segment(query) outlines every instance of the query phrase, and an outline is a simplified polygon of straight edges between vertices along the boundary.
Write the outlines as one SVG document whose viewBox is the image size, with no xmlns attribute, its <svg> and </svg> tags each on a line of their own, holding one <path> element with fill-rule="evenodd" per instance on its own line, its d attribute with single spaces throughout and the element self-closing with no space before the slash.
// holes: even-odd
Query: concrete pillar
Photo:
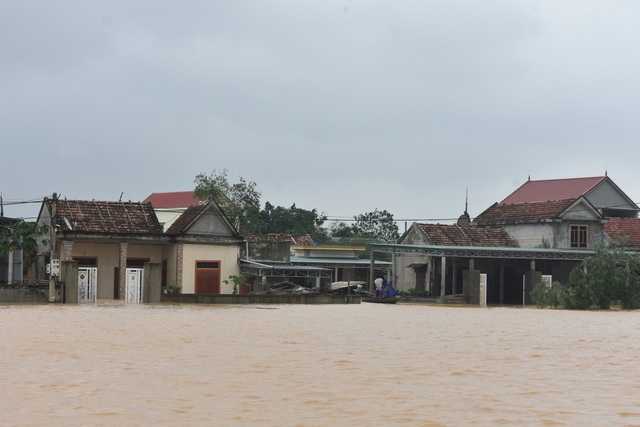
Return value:
<svg viewBox="0 0 640 427">
<path fill-rule="evenodd" d="M 128 253 L 128 243 L 124 242 L 125 243 L 120 243 L 119 262 L 119 277 L 118 281 L 119 287 L 119 300 L 125 300 L 126 296 L 126 273 Z"/>
<path fill-rule="evenodd" d="M 373 293 L 375 290 L 374 280 L 375 278 L 375 264 L 374 253 L 375 252 L 371 251 L 370 259 L 369 278 L 369 291 Z"/>
<path fill-rule="evenodd" d="M 148 262 L 144 264 L 143 289 L 143 303 L 158 303 L 161 301 L 162 287 L 162 263 L 156 262 Z"/>
<path fill-rule="evenodd" d="M 78 303 L 78 261 L 67 260 L 61 262 L 60 273 L 60 279 L 63 283 L 63 303 Z"/>
<path fill-rule="evenodd" d="M 9 251 L 8 256 L 8 267 L 7 265 L 8 271 L 8 279 L 7 277 L 8 282 L 7 282 L 9 285 L 13 283 L 14 265 L 13 266 L 14 260 L 14 253 L 13 251 Z"/>
<path fill-rule="evenodd" d="M 480 304 L 480 270 L 471 269 L 463 271 L 463 291 L 465 296 L 470 304 Z"/>
<path fill-rule="evenodd" d="M 176 281 L 180 283 L 185 283 L 183 276 L 183 258 L 184 244 L 182 243 L 178 243 L 177 245 L 176 262 Z"/>
<path fill-rule="evenodd" d="M 442 256 L 441 259 L 441 278 L 440 301 L 444 302 L 445 298 L 446 282 L 446 257 Z"/>
<path fill-rule="evenodd" d="M 501 259 L 500 266 L 500 286 L 499 293 L 500 291 L 499 299 L 500 303 L 504 305 L 504 288 L 505 290 L 504 283 L 504 259 Z"/>
<path fill-rule="evenodd" d="M 454 295 L 458 292 L 456 292 L 457 274 L 456 260 L 454 257 L 452 261 L 453 266 L 452 281 L 452 295 Z"/>
<path fill-rule="evenodd" d="M 432 273 L 433 273 L 432 269 L 433 257 L 428 257 L 427 262 L 426 275 L 425 277 L 426 285 L 425 287 L 427 291 L 432 292 L 433 286 Z"/>
</svg>

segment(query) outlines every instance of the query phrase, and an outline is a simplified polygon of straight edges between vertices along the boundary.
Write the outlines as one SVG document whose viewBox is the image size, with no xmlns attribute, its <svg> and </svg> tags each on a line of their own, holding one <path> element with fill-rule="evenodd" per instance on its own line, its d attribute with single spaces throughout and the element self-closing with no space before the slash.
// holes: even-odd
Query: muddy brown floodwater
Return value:
<svg viewBox="0 0 640 427">
<path fill-rule="evenodd" d="M 561 311 L 530 308 L 482 308 L 403 304 L 235 306 L 173 305 L 125 305 L 114 302 L 102 302 L 95 305 L 0 305 L 0 425 L 5 426 L 152 426 L 338 426 L 493 426 L 497 425 L 640 426 L 640 311 Z"/>
</svg>

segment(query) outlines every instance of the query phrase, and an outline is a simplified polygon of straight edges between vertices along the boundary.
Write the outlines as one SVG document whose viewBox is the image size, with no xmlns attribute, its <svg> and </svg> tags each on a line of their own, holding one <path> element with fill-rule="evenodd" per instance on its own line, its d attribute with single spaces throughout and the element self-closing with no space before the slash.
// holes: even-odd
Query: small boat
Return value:
<svg viewBox="0 0 640 427">
<path fill-rule="evenodd" d="M 361 300 L 363 302 L 376 303 L 395 304 L 401 298 L 398 296 L 394 296 L 390 297 L 362 297 Z"/>
</svg>

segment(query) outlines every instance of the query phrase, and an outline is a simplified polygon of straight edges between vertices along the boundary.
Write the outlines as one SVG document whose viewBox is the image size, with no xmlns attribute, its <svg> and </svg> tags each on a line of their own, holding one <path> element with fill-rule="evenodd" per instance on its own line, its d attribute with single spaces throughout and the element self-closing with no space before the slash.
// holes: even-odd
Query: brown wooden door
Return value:
<svg viewBox="0 0 640 427">
<path fill-rule="evenodd" d="M 195 293 L 200 294 L 220 294 L 220 261 L 196 261 L 195 280 Z"/>
</svg>

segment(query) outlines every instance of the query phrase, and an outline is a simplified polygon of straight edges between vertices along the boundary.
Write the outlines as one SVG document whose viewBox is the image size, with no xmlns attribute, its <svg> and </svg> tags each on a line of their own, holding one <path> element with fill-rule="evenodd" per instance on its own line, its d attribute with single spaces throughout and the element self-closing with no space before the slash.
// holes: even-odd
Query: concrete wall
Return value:
<svg viewBox="0 0 640 427">
<path fill-rule="evenodd" d="M 47 283 L 42 285 L 0 285 L 0 303 L 48 303 L 49 299 L 49 287 Z"/>
<path fill-rule="evenodd" d="M 191 294 L 195 292 L 195 267 L 196 261 L 219 261 L 221 270 L 220 274 L 221 286 L 220 290 L 222 294 L 231 294 L 233 291 L 233 283 L 225 284 L 224 281 L 231 275 L 240 275 L 238 260 L 238 255 L 239 247 L 234 245 L 228 246 L 215 246 L 203 244 L 185 244 L 183 252 L 183 271 L 182 278 L 178 279 L 182 284 L 182 293 Z"/>
<path fill-rule="evenodd" d="M 290 295 L 209 295 L 183 294 L 177 295 L 162 295 L 162 302 L 188 303 L 211 304 L 233 304 L 237 305 L 254 304 L 361 304 L 361 297 L 354 295 L 328 295 L 312 294 Z"/>
</svg>

